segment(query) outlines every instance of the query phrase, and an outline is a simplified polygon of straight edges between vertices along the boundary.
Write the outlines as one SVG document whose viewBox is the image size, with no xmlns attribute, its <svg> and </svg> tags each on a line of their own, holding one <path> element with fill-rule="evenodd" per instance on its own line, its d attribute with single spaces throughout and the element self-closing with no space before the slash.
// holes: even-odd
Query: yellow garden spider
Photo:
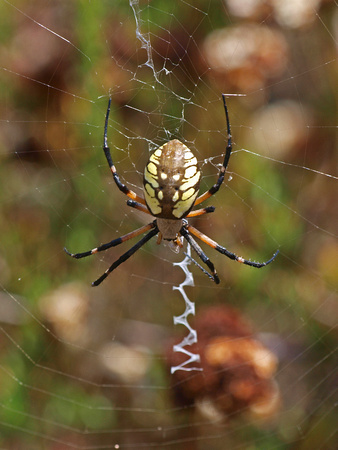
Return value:
<svg viewBox="0 0 338 450">
<path fill-rule="evenodd" d="M 224 159 L 217 182 L 205 193 L 198 197 L 201 174 L 197 159 L 188 147 L 176 139 L 167 142 L 152 153 L 145 167 L 143 183 L 144 198 L 139 196 L 121 182 L 112 159 L 107 138 L 108 122 L 111 104 L 111 99 L 109 99 L 105 120 L 103 149 L 115 182 L 120 191 L 129 197 L 127 205 L 157 218 L 150 223 L 125 235 L 86 252 L 73 254 L 64 249 L 67 254 L 77 259 L 89 256 L 116 246 L 126 241 L 149 231 L 146 235 L 111 265 L 91 286 L 97 286 L 114 270 L 131 256 L 154 236 L 158 234 L 158 245 L 162 239 L 169 241 L 177 252 L 183 245 L 183 237 L 189 243 L 203 263 L 210 269 L 211 273 L 207 272 L 203 267 L 190 257 L 193 262 L 217 284 L 220 282 L 219 278 L 213 264 L 194 239 L 193 235 L 217 251 L 231 259 L 253 267 L 260 268 L 272 262 L 278 254 L 278 249 L 268 261 L 260 263 L 247 260 L 240 257 L 224 248 L 189 224 L 185 218 L 190 218 L 213 212 L 215 208 L 210 206 L 192 211 L 193 206 L 200 204 L 218 191 L 224 180 L 226 170 L 232 150 L 232 146 L 229 117 L 224 94 L 222 95 L 227 125 L 227 145 Z"/>
</svg>

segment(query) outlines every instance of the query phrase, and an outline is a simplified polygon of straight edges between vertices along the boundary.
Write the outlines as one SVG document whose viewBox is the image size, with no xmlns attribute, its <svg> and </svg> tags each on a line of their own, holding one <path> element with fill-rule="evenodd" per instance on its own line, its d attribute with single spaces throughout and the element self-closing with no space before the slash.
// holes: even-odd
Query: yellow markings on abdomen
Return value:
<svg viewBox="0 0 338 450">
<path fill-rule="evenodd" d="M 160 214 L 162 212 L 162 208 L 159 201 L 156 197 L 155 195 L 155 191 L 152 186 L 148 183 L 144 183 L 144 195 L 146 203 L 151 213 L 154 215 Z"/>
<path fill-rule="evenodd" d="M 152 186 L 148 183 L 146 183 L 145 186 L 145 190 L 148 194 L 151 197 L 155 197 L 155 191 Z"/>
<path fill-rule="evenodd" d="M 184 153 L 184 162 L 183 166 L 184 172 L 184 177 L 181 181 L 181 184 L 179 186 L 179 190 L 181 194 L 175 193 L 173 197 L 173 201 L 176 202 L 173 209 L 173 215 L 178 218 L 181 218 L 186 215 L 193 206 L 198 194 L 199 188 L 199 184 L 201 176 L 201 173 L 198 168 L 198 163 L 197 159 L 189 149 Z"/>
<path fill-rule="evenodd" d="M 194 154 L 185 146 L 186 150 L 187 149 L 184 153 L 184 159 L 186 160 L 190 160 L 190 159 L 194 158 Z"/>
<path fill-rule="evenodd" d="M 178 201 L 177 200 L 179 199 L 179 192 L 177 191 L 175 191 L 174 196 L 173 194 L 172 200 L 174 203 Z"/>
<path fill-rule="evenodd" d="M 159 159 L 162 153 L 162 152 L 161 150 L 159 155 L 158 152 L 159 149 L 154 152 L 154 153 L 150 155 L 149 160 L 150 161 L 155 162 L 153 163 L 157 164 L 159 163 Z"/>
<path fill-rule="evenodd" d="M 191 159 L 190 157 L 188 161 L 187 159 L 187 161 L 184 165 L 184 167 L 188 167 L 187 168 L 191 166 L 197 166 L 197 159 L 196 157 L 192 157 Z"/>
<path fill-rule="evenodd" d="M 190 209 L 193 205 L 195 201 L 198 194 L 197 190 L 196 193 L 192 196 L 189 199 L 185 200 L 178 201 L 174 207 L 173 211 L 173 215 L 178 218 L 180 218 L 184 216 Z"/>
<path fill-rule="evenodd" d="M 175 139 L 157 148 L 150 156 L 144 172 L 144 195 L 146 204 L 150 212 L 155 216 L 168 220 L 179 219 L 187 215 L 193 206 L 198 194 L 201 175 L 199 168 L 197 159 L 191 150 L 186 145 Z"/>
<path fill-rule="evenodd" d="M 158 179 L 157 175 L 152 173 L 151 170 L 153 170 L 153 167 L 151 166 L 155 166 L 156 170 L 156 174 L 157 173 L 157 169 L 155 165 L 155 164 L 149 162 L 146 167 L 144 173 L 144 179 L 154 188 L 158 188 L 159 186 L 159 184 L 157 180 Z M 151 165 L 150 169 L 149 170 L 149 165 Z"/>
<path fill-rule="evenodd" d="M 184 178 L 187 179 L 191 178 L 192 177 L 196 174 L 197 170 L 197 166 L 195 165 L 193 165 L 191 166 L 186 169 L 185 168 L 185 173 Z"/>
<path fill-rule="evenodd" d="M 152 163 L 154 162 L 149 162 L 146 167 L 150 174 L 155 175 L 153 176 L 157 176 L 157 168 L 156 164 Z"/>
<path fill-rule="evenodd" d="M 185 201 L 189 199 L 195 192 L 195 189 L 193 188 L 191 188 L 189 189 L 182 194 L 182 200 Z"/>
<path fill-rule="evenodd" d="M 144 195 L 147 207 L 154 216 L 160 214 L 162 211 L 162 207 L 159 201 L 163 199 L 163 194 L 160 190 L 157 198 L 156 193 L 156 189 L 159 188 L 158 176 L 158 172 L 159 158 L 163 152 L 158 148 L 150 157 L 144 171 Z"/>
<path fill-rule="evenodd" d="M 197 185 L 200 179 L 201 174 L 199 170 L 194 176 L 190 178 L 179 187 L 179 188 L 181 191 L 185 191 Z"/>
</svg>

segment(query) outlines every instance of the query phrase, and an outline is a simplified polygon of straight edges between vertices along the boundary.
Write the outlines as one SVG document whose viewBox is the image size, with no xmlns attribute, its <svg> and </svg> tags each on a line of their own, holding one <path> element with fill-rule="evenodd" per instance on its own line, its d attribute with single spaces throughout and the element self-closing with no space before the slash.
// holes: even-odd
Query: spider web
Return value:
<svg viewBox="0 0 338 450">
<path fill-rule="evenodd" d="M 4 449 L 58 449 L 171 448 L 179 449 L 268 448 L 335 448 L 337 280 L 337 211 L 334 193 L 337 179 L 335 75 L 338 12 L 336 2 L 220 1 L 177 2 L 151 1 L 91 2 L 87 0 L 30 3 L 1 0 L 1 111 L 0 128 L 1 187 L 0 306 L 1 336 L 0 447 Z M 230 366 L 187 372 L 172 369 L 183 362 L 171 351 L 189 332 L 172 321 L 174 316 L 183 318 L 184 304 L 180 289 L 185 277 L 178 266 L 185 257 L 152 240 L 108 277 L 98 289 L 89 285 L 135 241 L 79 261 L 70 259 L 62 250 L 65 245 L 73 252 L 84 251 L 136 229 L 150 219 L 126 206 L 124 196 L 116 189 L 102 151 L 104 117 L 109 95 L 113 99 L 107 139 L 121 179 L 141 195 L 143 168 L 151 151 L 173 137 L 181 140 L 195 152 L 203 171 L 202 192 L 215 182 L 224 154 L 227 131 L 220 93 L 226 93 L 234 145 L 224 186 L 206 204 L 216 206 L 216 212 L 195 219 L 194 225 L 208 236 L 245 258 L 264 262 L 279 248 L 280 252 L 274 264 L 259 270 L 239 265 L 201 244 L 220 274 L 221 284 L 216 286 L 193 264 L 188 265 L 195 284 L 184 288 L 187 299 L 195 305 L 196 322 L 190 314 L 187 325 L 197 332 L 198 343 L 185 347 L 204 361 L 220 343 L 209 338 L 221 318 L 226 324 L 221 350 L 234 353 L 232 346 L 249 321 L 256 334 L 244 333 L 246 338 L 271 361 L 262 378 L 279 403 L 262 414 L 242 397 L 259 385 L 246 382 L 239 391 L 243 401 L 239 414 L 235 407 L 235 388 L 226 377 L 241 373 L 248 364 L 236 359 Z M 225 384 L 215 388 L 214 379 Z"/>
</svg>

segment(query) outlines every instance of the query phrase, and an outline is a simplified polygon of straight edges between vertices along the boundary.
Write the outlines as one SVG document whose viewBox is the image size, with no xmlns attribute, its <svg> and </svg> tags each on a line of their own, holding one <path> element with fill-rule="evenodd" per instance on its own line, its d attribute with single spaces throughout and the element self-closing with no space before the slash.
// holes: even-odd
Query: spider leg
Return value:
<svg viewBox="0 0 338 450">
<path fill-rule="evenodd" d="M 220 281 L 214 266 L 213 264 L 190 234 L 188 230 L 187 231 L 188 226 L 183 226 L 180 231 L 180 234 L 184 237 L 194 250 L 202 261 L 204 263 L 207 265 L 211 272 L 210 276 L 216 284 L 220 284 Z"/>
<path fill-rule="evenodd" d="M 185 225 L 188 231 L 208 245 L 213 248 L 217 251 L 231 259 L 239 262 L 253 267 L 260 268 L 265 266 L 271 263 L 275 258 L 279 252 L 278 249 L 269 260 L 265 262 L 260 263 L 247 260 L 229 251 L 225 248 L 221 246 L 210 238 L 195 228 L 189 225 Z"/>
<path fill-rule="evenodd" d="M 139 249 L 148 241 L 154 236 L 158 233 L 158 229 L 156 225 L 155 226 L 147 235 L 146 235 L 141 239 L 132 247 L 125 253 L 118 258 L 105 272 L 103 272 L 105 273 L 92 283 L 92 286 L 97 286 L 114 270 L 121 264 L 131 257 L 135 252 Z M 154 225 L 153 223 L 150 225 Z"/>
<path fill-rule="evenodd" d="M 229 118 L 228 111 L 224 94 L 222 94 L 223 103 L 226 117 L 227 129 L 227 140 L 228 140 L 224 159 L 223 164 L 220 170 L 219 176 L 217 182 L 206 192 L 198 197 L 195 202 L 195 205 L 197 205 L 204 201 L 213 195 L 218 191 L 224 180 L 226 170 L 230 157 L 232 149 L 232 142 L 231 135 L 230 122 Z"/>
<path fill-rule="evenodd" d="M 127 205 L 131 207 L 141 211 L 143 212 L 151 215 L 151 214 L 146 206 L 137 202 L 133 200 L 130 199 L 126 201 Z"/>
<path fill-rule="evenodd" d="M 151 223 L 131 232 L 126 234 L 127 235 L 122 236 L 91 250 L 81 253 L 74 254 L 69 252 L 65 247 L 64 251 L 70 256 L 77 259 L 83 258 L 99 252 L 104 251 L 112 247 L 119 245 L 124 242 L 135 237 L 140 235 L 153 228 L 157 228 L 155 222 Z"/>
<path fill-rule="evenodd" d="M 203 215 L 207 213 L 211 213 L 215 211 L 215 207 L 211 206 L 208 206 L 208 207 L 196 210 L 191 211 L 186 217 L 189 218 L 198 216 Z"/>
<path fill-rule="evenodd" d="M 214 280 L 213 276 L 198 263 L 197 262 L 196 260 L 191 257 L 188 253 L 184 252 L 183 252 L 186 257 L 192 262 L 204 273 L 212 280 Z"/>
<path fill-rule="evenodd" d="M 122 183 L 116 170 L 116 168 L 113 162 L 108 144 L 107 134 L 108 130 L 108 121 L 110 112 L 111 102 L 111 98 L 109 98 L 105 121 L 104 134 L 104 140 L 103 149 L 109 166 L 113 176 L 115 182 L 119 190 L 132 199 L 144 205 L 146 204 L 144 199 L 129 189 L 126 185 Z"/>
</svg>

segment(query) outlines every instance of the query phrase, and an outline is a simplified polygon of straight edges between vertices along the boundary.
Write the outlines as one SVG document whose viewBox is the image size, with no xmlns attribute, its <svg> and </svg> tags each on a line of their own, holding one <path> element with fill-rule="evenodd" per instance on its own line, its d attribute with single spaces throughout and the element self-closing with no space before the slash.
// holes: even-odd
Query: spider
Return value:
<svg viewBox="0 0 338 450">
<path fill-rule="evenodd" d="M 122 183 L 112 159 L 107 138 L 108 123 L 111 105 L 111 99 L 109 99 L 105 120 L 103 150 L 115 182 L 119 190 L 129 197 L 127 205 L 155 217 L 152 222 L 111 241 L 86 252 L 73 254 L 64 248 L 65 252 L 72 257 L 78 259 L 92 255 L 106 250 L 147 232 L 137 243 L 115 261 L 91 286 L 97 286 L 102 283 L 113 270 L 128 259 L 149 240 L 158 234 L 157 242 L 159 245 L 162 239 L 169 241 L 174 250 L 178 251 L 183 245 L 183 238 L 188 242 L 201 260 L 209 268 L 210 273 L 189 256 L 192 261 L 218 285 L 220 281 L 213 264 L 192 236 L 193 235 L 217 251 L 231 259 L 253 267 L 260 268 L 272 262 L 278 254 L 278 249 L 267 262 L 254 262 L 240 257 L 223 247 L 189 224 L 186 219 L 210 213 L 216 210 L 213 206 L 192 210 L 193 207 L 198 205 L 216 193 L 222 185 L 232 149 L 232 144 L 228 111 L 224 94 L 222 94 L 227 126 L 227 143 L 224 160 L 216 183 L 206 192 L 198 197 L 201 174 L 197 159 L 189 148 L 177 139 L 171 140 L 155 150 L 150 156 L 145 168 L 143 182 L 144 197 L 139 196 Z"/>
</svg>

